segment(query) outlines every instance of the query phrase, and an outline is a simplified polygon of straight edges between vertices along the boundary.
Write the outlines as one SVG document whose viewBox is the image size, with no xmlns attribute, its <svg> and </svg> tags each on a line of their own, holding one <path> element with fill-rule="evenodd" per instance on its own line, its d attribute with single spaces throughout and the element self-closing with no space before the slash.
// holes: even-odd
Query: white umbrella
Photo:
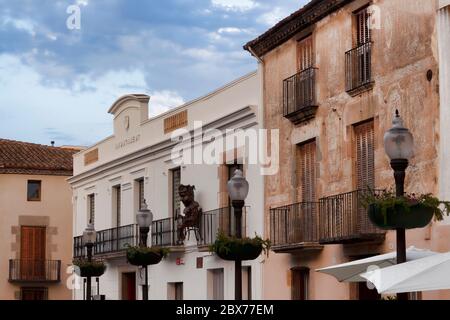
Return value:
<svg viewBox="0 0 450 320">
<path fill-rule="evenodd" d="M 336 278 L 340 282 L 366 282 L 367 280 L 361 277 L 360 274 L 367 272 L 371 268 L 384 268 L 396 265 L 396 252 L 389 253 L 350 262 L 316 270 L 316 271 L 330 275 Z M 410 247 L 406 253 L 407 261 L 411 261 L 434 255 L 438 254 L 437 253 L 427 250 L 418 249 L 414 247 Z"/>
<path fill-rule="evenodd" d="M 442 290 L 450 289 L 450 251 L 449 253 L 437 254 L 421 259 L 393 266 L 383 269 L 369 271 L 360 275 L 364 278 L 374 284 L 380 294 L 389 294 L 411 292 Z"/>
</svg>

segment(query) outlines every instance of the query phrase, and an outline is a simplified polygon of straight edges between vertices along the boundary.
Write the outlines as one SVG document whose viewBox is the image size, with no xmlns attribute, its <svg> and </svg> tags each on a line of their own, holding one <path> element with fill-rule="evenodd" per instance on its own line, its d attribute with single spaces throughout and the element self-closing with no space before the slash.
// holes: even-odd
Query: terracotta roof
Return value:
<svg viewBox="0 0 450 320">
<path fill-rule="evenodd" d="M 73 154 L 80 151 L 75 149 L 55 147 L 16 141 L 0 139 L 0 174 L 26 174 L 49 175 L 56 175 L 71 176 L 73 172 Z"/>
<path fill-rule="evenodd" d="M 259 57 L 261 57 L 267 53 L 285 42 L 303 29 L 317 22 L 345 5 L 353 0 L 311 0 L 309 3 L 278 23 L 263 34 L 248 43 L 244 46 L 244 49 L 251 52 L 252 51 Z"/>
</svg>

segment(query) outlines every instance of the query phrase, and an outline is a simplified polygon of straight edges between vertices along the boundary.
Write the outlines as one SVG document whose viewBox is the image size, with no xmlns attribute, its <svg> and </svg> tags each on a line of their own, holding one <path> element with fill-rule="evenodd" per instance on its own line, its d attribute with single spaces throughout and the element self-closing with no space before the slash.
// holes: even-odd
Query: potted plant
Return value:
<svg viewBox="0 0 450 320">
<path fill-rule="evenodd" d="M 82 277 L 99 277 L 103 275 L 106 270 L 106 266 L 104 262 L 99 260 L 94 260 L 89 262 L 87 259 L 77 259 L 73 261 L 73 265 L 75 266 L 75 273 Z"/>
<path fill-rule="evenodd" d="M 254 239 L 248 238 L 244 238 L 228 237 L 222 232 L 218 234 L 217 239 L 210 247 L 210 251 L 216 253 L 221 259 L 229 261 L 238 261 L 253 260 L 259 257 L 259 255 L 263 252 L 268 255 L 270 247 L 270 240 L 264 240 L 260 237 L 256 235 Z"/>
<path fill-rule="evenodd" d="M 428 225 L 433 218 L 437 221 L 443 221 L 444 214 L 448 215 L 450 211 L 450 202 L 442 201 L 430 194 L 417 195 L 415 194 L 407 194 L 402 197 L 398 197 L 391 191 L 384 191 L 380 193 L 368 192 L 363 199 L 363 205 L 367 208 L 369 218 L 373 224 L 382 229 L 389 230 L 394 230 L 400 228 L 409 229 L 422 228 Z"/>
<path fill-rule="evenodd" d="M 169 249 L 158 247 L 148 247 L 132 246 L 128 246 L 126 251 L 127 261 L 131 264 L 137 266 L 141 266 L 154 265 L 160 263 L 162 259 L 166 257 L 169 253 Z"/>
</svg>

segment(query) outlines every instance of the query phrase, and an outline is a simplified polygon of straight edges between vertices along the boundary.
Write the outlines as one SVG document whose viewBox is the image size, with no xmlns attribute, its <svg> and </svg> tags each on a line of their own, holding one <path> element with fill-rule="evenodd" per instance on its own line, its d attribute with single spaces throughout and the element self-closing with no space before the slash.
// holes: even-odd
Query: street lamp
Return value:
<svg viewBox="0 0 450 320">
<path fill-rule="evenodd" d="M 235 217 L 235 234 L 236 238 L 242 238 L 242 211 L 245 204 L 245 200 L 249 192 L 249 184 L 243 175 L 243 172 L 240 170 L 236 170 L 234 176 L 230 180 L 227 185 L 228 192 L 231 200 L 234 211 Z M 242 261 L 235 260 L 235 300 L 242 300 Z"/>
<path fill-rule="evenodd" d="M 87 254 L 88 262 L 91 263 L 92 261 L 92 252 L 94 244 L 96 241 L 96 233 L 93 222 L 90 222 L 85 230 L 84 230 L 82 239 L 83 241 L 84 246 L 86 246 L 87 250 Z M 90 301 L 92 297 L 91 292 L 91 276 L 87 276 L 86 291 L 86 299 Z"/>
<path fill-rule="evenodd" d="M 139 226 L 140 237 L 140 241 L 139 246 L 142 247 L 147 247 L 148 234 L 153 221 L 153 216 L 152 212 L 148 208 L 145 200 L 142 208 L 140 208 L 136 216 L 137 223 Z M 148 300 L 148 266 L 146 265 L 142 267 L 144 267 L 145 275 L 145 283 L 142 289 L 143 300 Z"/>
<path fill-rule="evenodd" d="M 387 131 L 384 137 L 384 144 L 385 150 L 391 161 L 391 166 L 394 171 L 395 182 L 396 186 L 396 196 L 400 197 L 404 196 L 405 171 L 409 164 L 409 161 L 413 155 L 414 141 L 413 137 L 409 130 L 403 126 L 403 121 L 400 116 L 398 110 L 396 110 L 396 115 L 393 121 L 393 127 Z M 397 265 L 406 262 L 406 233 L 404 228 L 399 228 L 396 230 L 397 238 L 396 240 L 397 244 Z M 408 293 L 398 294 L 398 300 L 408 300 Z"/>
</svg>

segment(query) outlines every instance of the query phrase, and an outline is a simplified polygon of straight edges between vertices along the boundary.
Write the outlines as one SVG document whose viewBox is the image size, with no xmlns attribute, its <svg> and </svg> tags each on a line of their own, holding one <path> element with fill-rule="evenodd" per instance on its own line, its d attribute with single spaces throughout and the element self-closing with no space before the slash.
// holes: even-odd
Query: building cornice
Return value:
<svg viewBox="0 0 450 320">
<path fill-rule="evenodd" d="M 281 21 L 273 27 L 257 38 L 247 43 L 243 48 L 259 58 L 260 58 L 269 52 L 290 39 L 303 29 L 319 21 L 328 15 L 336 11 L 354 0 L 313 0 L 302 8 Z"/>
<path fill-rule="evenodd" d="M 152 157 L 158 157 L 158 158 L 170 155 L 172 148 L 179 142 L 175 142 L 170 139 L 167 139 L 154 145 L 149 146 L 129 154 L 121 156 L 108 162 L 69 178 L 68 182 L 72 185 L 80 183 L 99 175 L 109 172 L 129 163 Z M 236 129 L 244 129 L 257 125 L 256 115 L 251 105 L 246 107 L 219 119 L 213 121 L 203 126 L 203 130 L 212 129 L 212 128 L 224 131 L 234 125 L 236 125 Z M 191 137 L 194 133 L 194 130 L 190 130 Z"/>
</svg>

